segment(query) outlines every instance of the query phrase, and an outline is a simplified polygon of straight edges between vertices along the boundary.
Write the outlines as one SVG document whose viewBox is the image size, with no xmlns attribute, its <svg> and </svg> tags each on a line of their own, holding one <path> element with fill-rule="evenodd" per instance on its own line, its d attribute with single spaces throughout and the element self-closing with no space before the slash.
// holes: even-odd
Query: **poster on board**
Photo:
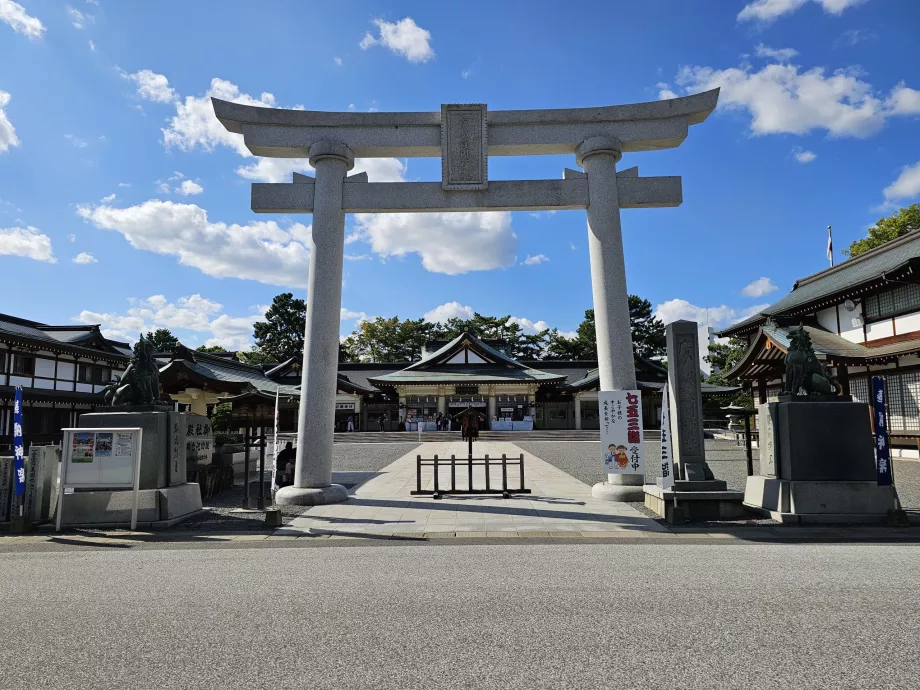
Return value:
<svg viewBox="0 0 920 690">
<path fill-rule="evenodd" d="M 112 456 L 113 446 L 113 433 L 105 432 L 103 433 L 96 433 L 94 443 L 94 458 L 107 458 Z"/>
<path fill-rule="evenodd" d="M 601 455 L 604 472 L 608 474 L 644 474 L 644 452 L 642 418 L 641 392 L 637 390 L 599 391 Z"/>
<path fill-rule="evenodd" d="M 92 463 L 94 460 L 94 454 L 95 434 L 91 432 L 83 432 L 73 434 L 71 455 L 71 463 Z"/>
</svg>

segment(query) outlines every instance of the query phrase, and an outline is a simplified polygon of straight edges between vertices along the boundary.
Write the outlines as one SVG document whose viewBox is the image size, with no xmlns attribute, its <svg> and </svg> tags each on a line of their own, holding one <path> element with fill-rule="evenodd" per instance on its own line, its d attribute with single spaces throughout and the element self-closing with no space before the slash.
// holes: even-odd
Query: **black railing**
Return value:
<svg viewBox="0 0 920 690">
<path fill-rule="evenodd" d="M 491 494 L 500 495 L 504 498 L 509 498 L 511 494 L 530 494 L 531 490 L 525 488 L 524 454 L 516 458 L 508 458 L 504 453 L 499 460 L 486 455 L 482 458 L 467 457 L 458 459 L 453 455 L 448 459 L 441 459 L 436 455 L 431 459 L 423 459 L 421 455 L 417 455 L 417 489 L 411 492 L 412 495 L 431 495 L 435 500 L 446 494 Z M 500 463 L 502 470 L 502 485 L 500 489 L 491 487 L 490 467 Z M 468 475 L 467 489 L 457 488 L 456 469 L 458 464 L 467 469 Z M 519 466 L 519 488 L 508 487 L 508 465 Z M 422 467 L 433 467 L 433 490 L 423 489 Z M 484 467 L 485 489 L 474 489 L 474 467 Z M 450 465 L 450 488 L 441 488 L 440 483 L 439 470 L 446 465 Z"/>
</svg>

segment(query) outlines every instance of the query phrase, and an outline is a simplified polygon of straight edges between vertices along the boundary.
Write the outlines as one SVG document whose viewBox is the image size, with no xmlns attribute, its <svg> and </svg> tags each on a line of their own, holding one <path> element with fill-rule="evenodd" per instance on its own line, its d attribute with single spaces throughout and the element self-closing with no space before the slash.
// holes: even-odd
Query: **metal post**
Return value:
<svg viewBox="0 0 920 690">
<path fill-rule="evenodd" d="M 502 492 L 503 498 L 507 498 L 509 496 L 508 492 L 507 479 L 507 461 L 506 454 L 502 454 Z"/>
<path fill-rule="evenodd" d="M 420 493 L 422 490 L 422 476 L 421 478 L 422 466 L 421 456 L 420 453 L 417 457 L 417 491 Z"/>
<path fill-rule="evenodd" d="M 244 462 L 244 488 L 243 509 L 249 509 L 250 491 L 249 481 L 250 469 L 250 447 L 252 431 L 252 427 L 248 426 L 247 425 L 244 443 L 244 453 L 245 457 Z"/>
<path fill-rule="evenodd" d="M 456 491 L 456 470 L 455 461 L 453 456 L 451 456 L 451 492 Z"/>
<path fill-rule="evenodd" d="M 468 487 L 470 492 L 474 491 L 473 490 L 473 464 L 472 457 L 471 454 L 468 458 Z"/>
<path fill-rule="evenodd" d="M 439 471 L 438 462 L 438 455 L 435 455 L 433 460 L 434 478 L 434 488 L 433 499 L 440 499 L 439 490 L 439 486 L 438 475 Z"/>
<path fill-rule="evenodd" d="M 486 492 L 490 490 L 489 464 L 489 455 L 487 454 L 484 456 L 485 460 L 484 466 L 485 468 L 485 486 Z"/>
<path fill-rule="evenodd" d="M 525 488 L 524 473 L 524 457 L 523 452 L 520 456 L 520 490 L 523 492 Z"/>
<path fill-rule="evenodd" d="M 750 415 L 745 414 L 745 434 L 746 446 L 747 472 L 748 476 L 753 476 L 754 472 L 753 467 L 752 449 L 751 430 L 751 422 Z"/>
<path fill-rule="evenodd" d="M 265 466 L 265 459 L 266 439 L 264 426 L 260 426 L 259 450 L 259 487 L 258 510 L 265 510 L 264 478 Z"/>
</svg>

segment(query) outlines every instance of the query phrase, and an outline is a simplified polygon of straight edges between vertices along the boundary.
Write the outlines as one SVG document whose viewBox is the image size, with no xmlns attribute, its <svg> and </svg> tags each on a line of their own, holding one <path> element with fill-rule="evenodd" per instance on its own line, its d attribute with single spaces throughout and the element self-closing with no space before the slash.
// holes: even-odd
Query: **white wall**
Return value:
<svg viewBox="0 0 920 690">
<path fill-rule="evenodd" d="M 837 333 L 838 326 L 837 319 L 837 306 L 836 306 L 816 312 L 817 314 L 817 320 L 820 325 L 832 333 Z"/>
<path fill-rule="evenodd" d="M 30 387 L 32 382 L 31 377 L 10 376 L 9 385 L 14 386 L 19 386 Z"/>
<path fill-rule="evenodd" d="M 93 392 L 93 387 L 91 384 L 81 383 L 78 382 L 76 385 L 76 392 L 86 392 L 90 393 Z"/>
<path fill-rule="evenodd" d="M 862 305 L 860 302 L 853 311 L 849 311 L 845 308 L 841 307 L 839 311 L 840 317 L 840 336 L 851 342 L 860 343 L 864 342 L 863 325 L 854 325 L 853 320 L 862 316 Z"/>
<path fill-rule="evenodd" d="M 894 318 L 896 334 L 900 335 L 920 331 L 920 312 L 915 312 L 906 315 L 898 316 Z"/>
<path fill-rule="evenodd" d="M 894 336 L 894 327 L 891 319 L 886 319 L 881 321 L 876 322 L 866 325 L 866 333 L 867 341 L 872 341 L 884 338 Z"/>
<path fill-rule="evenodd" d="M 35 361 L 35 375 L 40 376 L 54 378 L 54 362 L 53 360 L 37 357 Z"/>
<path fill-rule="evenodd" d="M 36 378 L 34 382 L 34 387 L 44 389 L 52 389 L 54 386 L 54 380 L 40 379 Z"/>
</svg>

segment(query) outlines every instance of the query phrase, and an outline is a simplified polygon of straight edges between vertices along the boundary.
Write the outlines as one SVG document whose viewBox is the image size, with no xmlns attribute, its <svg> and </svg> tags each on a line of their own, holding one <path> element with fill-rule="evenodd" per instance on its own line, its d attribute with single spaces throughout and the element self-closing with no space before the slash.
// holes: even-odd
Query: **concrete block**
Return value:
<svg viewBox="0 0 920 690">
<path fill-rule="evenodd" d="M 202 510 L 202 505 L 200 485 L 196 483 L 186 483 L 158 490 L 159 498 L 159 520 L 172 520 Z"/>
<path fill-rule="evenodd" d="M 62 525 L 105 524 L 130 524 L 133 501 L 133 492 L 129 490 L 125 491 L 80 491 L 64 495 L 63 500 Z M 160 519 L 159 491 L 155 489 L 139 490 L 138 501 L 138 522 L 154 522 Z"/>
</svg>

